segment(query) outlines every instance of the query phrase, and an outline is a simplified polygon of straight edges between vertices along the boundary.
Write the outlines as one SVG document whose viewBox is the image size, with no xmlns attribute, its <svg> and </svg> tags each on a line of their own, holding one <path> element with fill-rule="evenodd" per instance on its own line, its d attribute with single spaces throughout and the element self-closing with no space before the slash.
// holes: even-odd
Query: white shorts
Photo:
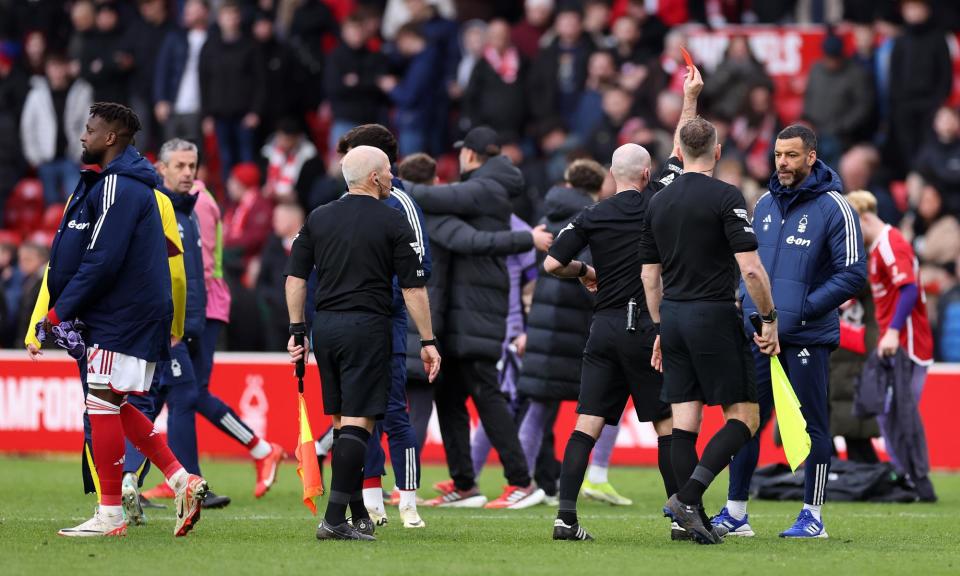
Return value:
<svg viewBox="0 0 960 576">
<path fill-rule="evenodd" d="M 143 395 L 149 392 L 154 374 L 156 363 L 123 354 L 102 349 L 95 345 L 87 348 L 87 379 L 88 387 L 92 389 L 109 389 L 118 394 L 126 394 Z"/>
</svg>

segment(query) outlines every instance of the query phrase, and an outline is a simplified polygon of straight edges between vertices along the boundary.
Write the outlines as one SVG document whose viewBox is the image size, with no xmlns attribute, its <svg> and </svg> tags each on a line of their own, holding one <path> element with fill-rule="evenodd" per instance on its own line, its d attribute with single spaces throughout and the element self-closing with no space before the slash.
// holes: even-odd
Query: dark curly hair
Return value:
<svg viewBox="0 0 960 576">
<path fill-rule="evenodd" d="M 347 153 L 351 149 L 363 145 L 371 146 L 379 149 L 387 155 L 391 165 L 397 162 L 398 154 L 398 141 L 391 131 L 382 125 L 376 123 L 360 125 L 350 130 L 341 137 L 337 144 L 337 152 L 342 155 Z"/>
<path fill-rule="evenodd" d="M 91 106 L 89 111 L 91 117 L 97 117 L 117 128 L 118 135 L 131 139 L 141 130 L 141 124 L 139 118 L 133 110 L 128 107 L 118 103 L 108 102 L 97 102 Z"/>
</svg>

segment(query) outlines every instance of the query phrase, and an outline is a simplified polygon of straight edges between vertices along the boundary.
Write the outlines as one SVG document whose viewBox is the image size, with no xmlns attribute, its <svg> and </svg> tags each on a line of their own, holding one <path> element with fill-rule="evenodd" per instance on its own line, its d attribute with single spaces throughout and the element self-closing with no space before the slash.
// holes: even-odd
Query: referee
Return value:
<svg viewBox="0 0 960 576">
<path fill-rule="evenodd" d="M 668 498 L 676 492 L 677 486 L 670 461 L 671 417 L 670 406 L 661 401 L 662 377 L 646 360 L 652 352 L 656 336 L 655 327 L 647 310 L 643 287 L 637 277 L 642 265 L 636 248 L 650 199 L 682 172 L 680 160 L 674 156 L 669 159 L 657 179 L 651 180 L 651 157 L 643 147 L 629 142 L 613 151 L 610 171 L 616 184 L 616 194 L 586 209 L 561 231 L 542 265 L 546 272 L 562 278 L 577 278 L 597 295 L 589 335 L 583 355 L 576 424 L 565 449 L 560 478 L 558 515 L 554 522 L 553 539 L 573 541 L 594 539 L 578 523 L 576 505 L 591 451 L 605 424 L 619 425 L 628 398 L 632 398 L 637 417 L 642 422 L 652 422 L 658 435 L 658 463 Z M 703 85 L 699 72 L 691 66 L 684 83 L 684 107 L 678 127 L 692 120 L 696 113 L 697 97 Z M 594 265 L 573 259 L 589 246 Z"/>
<path fill-rule="evenodd" d="M 363 532 L 346 523 L 346 509 L 353 495 L 360 490 L 367 444 L 375 421 L 385 414 L 391 381 L 392 327 L 392 278 L 397 276 L 409 314 L 418 327 L 422 342 L 421 358 L 431 381 L 438 375 L 441 360 L 433 336 L 424 274 L 419 256 L 420 247 L 404 215 L 382 202 L 391 192 L 390 162 L 386 154 L 371 146 L 358 146 L 343 156 L 342 171 L 349 190 L 344 197 L 313 210 L 293 244 L 286 271 L 286 291 L 291 337 L 288 347 L 292 363 L 309 358 L 309 342 L 297 346 L 294 336 L 305 336 L 304 309 L 307 277 L 315 266 L 318 272 L 313 345 L 321 378 L 324 412 L 333 416 L 334 428 L 340 431 L 333 453 L 331 489 L 326 513 L 317 531 L 318 540 L 373 540 L 373 525 L 365 522 Z"/>
<path fill-rule="evenodd" d="M 702 496 L 709 485 L 757 430 L 759 420 L 754 365 L 735 301 L 738 265 L 747 289 L 763 317 L 763 333 L 754 337 L 761 352 L 770 355 L 779 352 L 776 316 L 768 278 L 757 252 L 758 244 L 746 212 L 744 198 L 738 189 L 711 177 L 720 153 L 715 126 L 698 116 L 679 130 L 679 152 L 685 170 L 669 187 L 651 199 L 641 235 L 640 258 L 643 263 L 642 276 L 650 315 L 660 328 L 650 363 L 664 372 L 663 399 L 671 404 L 673 417 L 672 462 L 679 491 L 667 501 L 665 511 L 700 543 L 715 544 L 722 542 L 703 511 Z M 726 424 L 708 443 L 699 462 L 696 449 L 703 405 L 722 405 Z"/>
</svg>

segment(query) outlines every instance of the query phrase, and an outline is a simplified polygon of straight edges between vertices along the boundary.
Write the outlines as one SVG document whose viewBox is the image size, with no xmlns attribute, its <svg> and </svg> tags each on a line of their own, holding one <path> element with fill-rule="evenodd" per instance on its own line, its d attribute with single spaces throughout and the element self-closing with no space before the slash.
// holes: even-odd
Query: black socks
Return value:
<svg viewBox="0 0 960 576">
<path fill-rule="evenodd" d="M 349 504 L 353 510 L 352 502 L 355 492 L 360 492 L 367 444 L 371 435 L 364 428 L 355 426 L 343 426 L 335 436 L 336 440 L 333 449 L 331 486 L 327 508 L 325 514 L 325 521 L 331 525 L 339 525 L 346 521 L 346 509 Z M 367 516 L 360 493 L 360 507 L 364 509 L 362 517 Z"/>
<path fill-rule="evenodd" d="M 663 482 L 666 493 L 668 498 L 677 492 L 678 488 L 676 478 L 672 464 L 672 457 L 671 453 L 672 447 L 672 435 L 668 435 L 658 436 L 658 466 Z"/>
<path fill-rule="evenodd" d="M 677 428 L 674 428 L 672 433 L 671 452 L 672 467 L 674 471 L 674 476 L 676 484 L 678 490 L 687 483 L 699 461 L 696 449 L 698 434 Z"/>
<path fill-rule="evenodd" d="M 677 495 L 679 500 L 686 504 L 700 504 L 702 496 L 717 474 L 721 472 L 730 462 L 732 458 L 750 439 L 752 435 L 746 424 L 739 420 L 731 419 L 711 438 L 704 451 L 702 459 L 692 472 L 689 480 L 680 489 Z M 676 445 L 676 436 L 674 441 Z"/>
<path fill-rule="evenodd" d="M 572 525 L 577 522 L 576 505 L 577 500 L 588 464 L 590 454 L 596 441 L 590 435 L 574 429 L 566 446 L 560 476 L 559 499 L 558 518 L 568 525 Z"/>
</svg>

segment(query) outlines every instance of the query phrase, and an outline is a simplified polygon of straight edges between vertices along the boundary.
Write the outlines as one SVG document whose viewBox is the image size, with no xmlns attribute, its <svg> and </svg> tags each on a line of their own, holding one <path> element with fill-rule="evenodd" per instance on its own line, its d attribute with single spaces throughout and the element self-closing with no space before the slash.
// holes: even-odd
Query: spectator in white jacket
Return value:
<svg viewBox="0 0 960 576">
<path fill-rule="evenodd" d="M 73 191 L 79 179 L 79 162 L 82 150 L 80 141 L 93 99 L 93 88 L 82 79 L 72 79 L 69 61 L 64 55 L 55 54 L 47 57 L 45 65 L 45 76 L 36 76 L 31 79 L 31 88 L 27 96 L 21 116 L 20 135 L 24 157 L 35 170 L 43 185 L 46 206 L 64 201 Z"/>
</svg>

